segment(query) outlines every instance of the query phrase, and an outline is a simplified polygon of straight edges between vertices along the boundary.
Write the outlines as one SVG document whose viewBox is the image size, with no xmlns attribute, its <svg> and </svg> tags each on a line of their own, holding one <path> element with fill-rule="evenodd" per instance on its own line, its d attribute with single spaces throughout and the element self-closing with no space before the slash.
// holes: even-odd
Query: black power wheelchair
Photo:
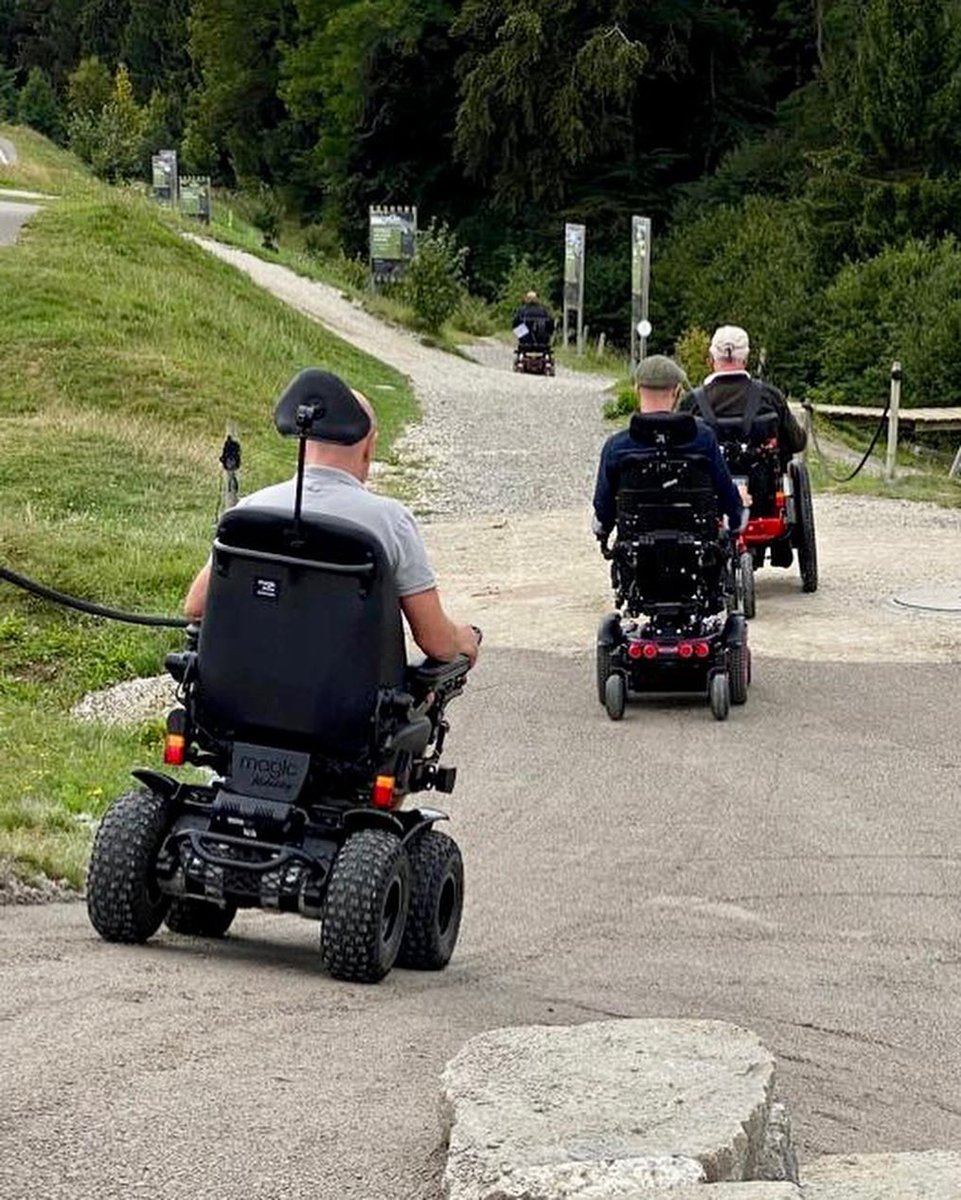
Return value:
<svg viewBox="0 0 961 1200">
<path fill-rule="evenodd" d="M 555 323 L 551 317 L 529 317 L 525 321 L 528 331 L 518 342 L 514 352 L 513 363 L 513 372 L 554 376 L 556 371 L 555 362 L 551 342 Z"/>
<path fill-rule="evenodd" d="M 430 807 L 401 808 L 409 793 L 453 791 L 456 768 L 439 765 L 447 730 L 446 705 L 465 687 L 468 659 L 407 666 L 399 600 L 382 546 L 370 533 L 350 522 L 301 511 L 304 453 L 315 410 L 304 404 L 296 409 L 300 448 L 295 511 L 243 506 L 226 511 L 216 531 L 205 616 L 185 651 L 168 655 L 165 666 L 177 682 L 179 706 L 168 717 L 164 762 L 209 768 L 212 782 L 186 782 L 151 769 L 132 772 L 142 787 L 118 799 L 105 815 L 95 840 L 87 877 L 87 910 L 97 932 L 109 942 L 144 943 L 164 922 L 174 933 L 222 937 L 241 906 L 294 913 L 320 920 L 322 960 L 334 978 L 375 983 L 395 965 L 432 971 L 446 967 L 458 938 L 463 902 L 463 864 L 456 842 L 433 827 L 445 814 Z"/>
<path fill-rule="evenodd" d="M 696 423 L 690 414 L 634 414 L 629 433 L 639 450 L 620 461 L 616 490 L 616 540 L 611 548 L 602 540 L 601 551 L 610 562 L 617 610 L 601 622 L 596 641 L 597 695 L 612 721 L 621 719 L 630 693 L 699 693 L 707 696 L 715 719 L 726 720 L 731 704 L 745 704 L 752 673 L 747 624 L 738 600 L 735 573 L 736 544 L 720 524 L 717 499 L 707 460 L 679 450 L 695 437 Z"/>
</svg>

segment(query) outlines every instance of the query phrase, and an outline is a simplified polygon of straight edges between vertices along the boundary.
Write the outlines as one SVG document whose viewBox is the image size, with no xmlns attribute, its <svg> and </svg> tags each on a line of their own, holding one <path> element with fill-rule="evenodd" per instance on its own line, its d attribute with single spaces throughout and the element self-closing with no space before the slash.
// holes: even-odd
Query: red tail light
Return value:
<svg viewBox="0 0 961 1200">
<path fill-rule="evenodd" d="M 372 793 L 372 803 L 376 808 L 387 809 L 394 807 L 395 777 L 382 775 L 376 777 Z"/>
<path fill-rule="evenodd" d="M 185 737 L 181 734 L 168 732 L 165 736 L 163 758 L 164 765 L 174 765 L 179 766 L 184 764 L 185 752 Z"/>
<path fill-rule="evenodd" d="M 652 642 L 647 642 L 643 644 L 643 656 L 648 659 L 652 659 L 656 657 L 658 653 L 658 650 L 656 644 Z"/>
<path fill-rule="evenodd" d="M 642 643 L 638 642 L 629 642 L 627 649 L 628 656 L 633 659 L 639 659 L 644 652 Z"/>
<path fill-rule="evenodd" d="M 677 646 L 677 653 L 679 657 L 686 659 L 691 658 L 694 652 L 694 646 L 689 642 L 680 642 Z"/>
<path fill-rule="evenodd" d="M 706 641 L 696 641 L 693 646 L 694 652 L 698 658 L 706 658 L 710 652 L 710 644 Z"/>
</svg>

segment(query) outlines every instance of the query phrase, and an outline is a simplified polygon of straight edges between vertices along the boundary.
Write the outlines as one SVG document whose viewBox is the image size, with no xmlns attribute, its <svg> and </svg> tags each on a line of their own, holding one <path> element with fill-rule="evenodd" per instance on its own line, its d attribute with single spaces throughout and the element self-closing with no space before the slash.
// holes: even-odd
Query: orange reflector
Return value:
<svg viewBox="0 0 961 1200">
<path fill-rule="evenodd" d="M 163 761 L 167 765 L 183 765 L 185 756 L 185 736 L 175 733 L 167 733 L 165 737 Z"/>
<path fill-rule="evenodd" d="M 395 777 L 382 775 L 376 777 L 372 794 L 372 802 L 375 807 L 382 808 L 393 808 L 394 800 Z"/>
</svg>

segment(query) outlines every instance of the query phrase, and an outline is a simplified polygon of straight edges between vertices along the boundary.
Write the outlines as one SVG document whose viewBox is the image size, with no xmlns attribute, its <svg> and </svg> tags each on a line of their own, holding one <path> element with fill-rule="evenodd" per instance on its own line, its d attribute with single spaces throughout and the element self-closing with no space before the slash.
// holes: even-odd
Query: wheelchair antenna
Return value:
<svg viewBox="0 0 961 1200">
<path fill-rule="evenodd" d="M 298 458 L 295 494 L 294 517 L 295 536 L 300 537 L 302 525 L 301 519 L 303 486 L 304 482 L 306 445 L 317 411 L 316 407 L 312 405 L 300 405 L 297 410 L 296 417 L 296 424 L 298 432 Z"/>
</svg>

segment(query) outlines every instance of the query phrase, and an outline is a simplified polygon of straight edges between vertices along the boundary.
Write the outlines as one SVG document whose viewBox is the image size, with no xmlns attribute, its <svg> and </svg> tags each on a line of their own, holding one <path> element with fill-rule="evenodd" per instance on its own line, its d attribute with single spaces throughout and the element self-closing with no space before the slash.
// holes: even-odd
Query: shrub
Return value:
<svg viewBox="0 0 961 1200">
<path fill-rule="evenodd" d="M 17 120 L 56 141 L 62 137 L 63 129 L 62 115 L 52 84 L 44 71 L 37 67 L 33 67 L 19 96 L 17 110 Z"/>
<path fill-rule="evenodd" d="M 511 320 L 513 313 L 522 302 L 526 292 L 536 291 L 543 303 L 548 304 L 556 278 L 556 272 L 554 268 L 542 262 L 534 262 L 528 254 L 513 257 L 499 287 L 496 302 L 496 316 L 502 324 L 507 325 Z"/>
<path fill-rule="evenodd" d="M 826 292 L 818 339 L 818 376 L 813 395 L 825 402 L 881 405 L 888 395 L 891 364 L 895 359 L 902 362 L 904 378 L 903 405 L 956 404 L 961 383 L 961 246 L 952 235 L 934 243 L 913 240 L 900 247 L 888 249 L 866 262 L 845 265 Z"/>
<path fill-rule="evenodd" d="M 279 241 L 283 212 L 279 199 L 274 191 L 261 181 L 257 187 L 251 199 L 250 223 L 261 233 L 263 249 L 276 250 Z"/>
<path fill-rule="evenodd" d="M 329 226 L 322 223 L 315 223 L 308 226 L 304 233 L 304 250 L 309 257 L 317 259 L 334 259 L 341 251 L 341 244 L 336 232 Z"/>
<path fill-rule="evenodd" d="M 456 237 L 446 225 L 432 221 L 428 229 L 418 234 L 416 254 L 408 266 L 403 287 L 403 297 L 410 305 L 418 322 L 429 332 L 438 332 L 445 321 L 456 313 L 464 286 L 463 281 L 467 250 L 458 245 Z"/>
<path fill-rule="evenodd" d="M 456 323 L 459 329 L 476 336 L 489 336 L 496 332 L 497 323 L 494 311 L 484 300 L 471 294 L 465 290 L 461 294 L 460 302 L 456 316 Z"/>
<path fill-rule="evenodd" d="M 668 240 L 660 256 L 656 249 L 652 267 L 652 297 L 655 329 L 676 336 L 692 324 L 707 330 L 728 322 L 747 328 L 755 353 L 766 349 L 767 375 L 784 390 L 802 390 L 814 375 L 817 281 L 813 264 L 810 229 L 801 203 L 750 197 L 742 206 L 718 206 L 680 227 Z"/>
<path fill-rule="evenodd" d="M 685 330 L 678 339 L 674 348 L 674 358 L 681 365 L 693 387 L 698 386 L 708 372 L 708 357 L 711 335 L 701 327 L 693 326 Z"/>
</svg>

